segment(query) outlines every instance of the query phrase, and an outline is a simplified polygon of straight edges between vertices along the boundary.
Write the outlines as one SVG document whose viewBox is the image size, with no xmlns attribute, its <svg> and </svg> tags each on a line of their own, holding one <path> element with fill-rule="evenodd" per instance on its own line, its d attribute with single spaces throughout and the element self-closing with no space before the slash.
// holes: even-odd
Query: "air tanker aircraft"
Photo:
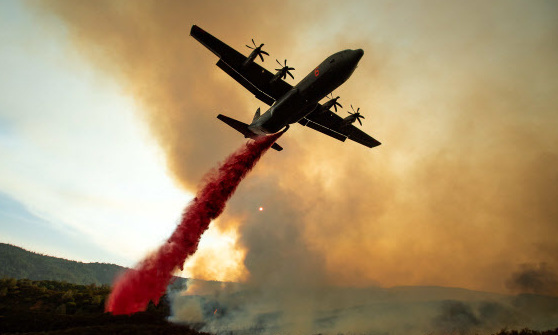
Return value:
<svg viewBox="0 0 558 335">
<path fill-rule="evenodd" d="M 253 47 L 247 45 L 252 51 L 248 58 L 194 24 L 189 34 L 220 58 L 216 65 L 224 71 L 263 102 L 271 106 L 266 112 L 260 115 L 260 109 L 257 110 L 250 125 L 220 114 L 216 117 L 241 133 L 247 138 L 256 138 L 288 129 L 289 125 L 297 122 L 339 140 L 344 142 L 347 138 L 371 148 L 382 144 L 353 125 L 356 120 L 362 125 L 363 116 L 351 106 L 353 113 L 349 112 L 348 117 L 342 118 L 330 110 L 331 106 L 337 112 L 337 106 L 343 107 L 336 101 L 340 97 L 332 98 L 322 105 L 318 102 L 342 84 L 350 77 L 364 53 L 362 49 L 340 51 L 328 57 L 294 87 L 284 81 L 288 75 L 294 79 L 290 71 L 295 69 L 286 65 L 286 59 L 283 65 L 277 60 L 280 66 L 275 75 L 254 62 L 259 57 L 263 63 L 263 55 L 270 55 L 261 49 L 264 45 L 257 46 L 253 39 Z M 276 143 L 271 147 L 279 151 L 283 148 Z"/>
</svg>

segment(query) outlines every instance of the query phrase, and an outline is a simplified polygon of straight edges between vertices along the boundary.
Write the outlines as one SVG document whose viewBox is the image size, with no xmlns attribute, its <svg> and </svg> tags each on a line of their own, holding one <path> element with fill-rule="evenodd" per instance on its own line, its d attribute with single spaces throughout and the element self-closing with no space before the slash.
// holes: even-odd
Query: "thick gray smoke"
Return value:
<svg viewBox="0 0 558 335">
<path fill-rule="evenodd" d="M 241 243 L 249 248 L 244 264 L 250 275 L 245 284 L 193 281 L 188 291 L 174 298 L 172 319 L 178 322 L 196 323 L 203 331 L 221 334 L 347 334 L 418 334 L 457 334 L 461 335 L 494 333 L 504 328 L 513 329 L 529 328 L 543 330 L 558 327 L 558 298 L 525 294 L 514 296 L 443 287 L 404 287 L 384 288 L 377 286 L 355 288 L 334 286 L 336 279 L 328 274 L 326 257 L 305 241 L 303 228 L 304 216 L 294 214 L 302 212 L 301 203 L 289 198 L 289 193 L 277 187 L 281 180 L 261 176 L 247 180 L 243 187 L 244 196 L 233 199 L 226 216 L 235 217 L 244 214 L 237 208 L 256 208 L 261 204 L 266 204 L 264 211 L 243 216 L 243 223 L 240 227 Z M 352 234 L 350 228 L 339 224 L 338 234 Z M 274 192 L 264 191 L 275 186 Z"/>
<path fill-rule="evenodd" d="M 558 296 L 558 274 L 555 269 L 545 263 L 539 263 L 538 265 L 534 264 L 523 264 L 520 270 L 514 273 L 508 282 L 508 286 L 514 291 L 525 293 L 530 293 L 544 295 L 549 295 Z"/>
<path fill-rule="evenodd" d="M 206 290 L 205 295 L 183 296 L 176 297 L 174 305 L 174 320 L 196 322 L 202 330 L 217 333 L 252 334 L 256 333 L 265 334 L 285 333 L 290 334 L 356 334 L 457 334 L 461 335 L 494 333 L 502 329 L 521 329 L 526 328 L 544 330 L 558 328 L 558 298 L 534 295 L 506 296 L 460 289 L 433 287 L 401 287 L 388 289 L 378 288 L 357 289 L 333 287 L 318 289 L 278 290 L 270 286 L 267 291 L 246 285 L 223 284 L 196 282 L 199 291 L 201 285 Z M 285 303 L 295 293 L 298 308 L 286 308 Z"/>
</svg>

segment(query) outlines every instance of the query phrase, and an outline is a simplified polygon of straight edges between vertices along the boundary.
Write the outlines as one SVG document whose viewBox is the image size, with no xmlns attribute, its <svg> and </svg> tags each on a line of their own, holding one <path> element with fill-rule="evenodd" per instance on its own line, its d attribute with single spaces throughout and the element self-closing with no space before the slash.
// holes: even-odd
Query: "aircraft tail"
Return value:
<svg viewBox="0 0 558 335">
<path fill-rule="evenodd" d="M 258 108 L 253 118 L 253 121 L 251 122 L 255 122 L 258 119 L 260 118 L 260 108 Z"/>
<path fill-rule="evenodd" d="M 242 122 L 221 114 L 220 113 L 217 117 L 217 118 L 236 130 L 244 135 L 245 138 L 250 138 L 254 139 L 260 136 L 254 133 L 248 128 L 248 124 Z M 272 144 L 272 148 L 278 151 L 284 150 L 281 146 L 276 143 Z"/>
</svg>

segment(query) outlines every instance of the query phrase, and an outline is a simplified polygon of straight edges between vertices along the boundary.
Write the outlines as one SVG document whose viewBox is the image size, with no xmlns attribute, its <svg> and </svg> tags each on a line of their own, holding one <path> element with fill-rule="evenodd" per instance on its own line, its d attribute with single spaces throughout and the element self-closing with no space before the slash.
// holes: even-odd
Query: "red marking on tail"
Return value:
<svg viewBox="0 0 558 335">
<path fill-rule="evenodd" d="M 182 269 L 186 258 L 194 253 L 197 249 L 201 235 L 208 227 L 211 221 L 219 216 L 223 211 L 227 201 L 232 195 L 241 181 L 255 165 L 262 155 L 266 152 L 282 133 L 264 137 L 247 143 L 230 156 L 216 169 L 207 174 L 201 188 L 194 199 L 184 210 L 181 221 L 169 239 L 154 253 L 150 255 L 142 261 L 133 269 L 127 271 L 117 279 L 113 286 L 112 292 L 106 304 L 106 311 L 115 314 L 130 314 L 145 310 L 150 300 L 157 304 L 171 280 L 175 269 Z"/>
</svg>

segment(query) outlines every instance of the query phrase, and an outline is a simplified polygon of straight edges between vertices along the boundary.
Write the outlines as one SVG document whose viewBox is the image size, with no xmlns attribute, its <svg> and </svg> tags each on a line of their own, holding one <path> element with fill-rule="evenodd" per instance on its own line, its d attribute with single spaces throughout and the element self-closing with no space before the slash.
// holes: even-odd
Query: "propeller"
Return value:
<svg viewBox="0 0 558 335">
<path fill-rule="evenodd" d="M 277 69 L 274 70 L 278 71 L 279 77 L 282 79 L 286 79 L 287 73 L 293 80 L 294 78 L 294 77 L 291 73 L 290 71 L 296 69 L 288 66 L 287 65 L 287 61 L 285 58 L 284 65 L 282 64 L 276 59 L 276 62 L 283 68 Z"/>
<path fill-rule="evenodd" d="M 364 119 L 366 118 L 359 113 L 360 108 L 357 108 L 356 112 L 351 104 L 351 109 L 352 109 L 354 113 L 352 113 L 349 111 L 348 113 L 353 116 L 355 120 L 357 120 L 362 127 L 362 123 L 360 119 Z"/>
<path fill-rule="evenodd" d="M 329 108 L 334 107 L 335 112 L 337 112 L 337 106 L 341 107 L 342 109 L 342 105 L 336 101 L 341 97 L 338 96 L 334 98 L 333 97 L 333 93 L 330 93 L 330 96 L 327 97 L 330 99 L 326 104 L 330 105 L 329 106 Z"/>
<path fill-rule="evenodd" d="M 270 55 L 266 52 L 262 50 L 263 45 L 264 46 L 263 42 L 260 46 L 257 46 L 253 38 L 252 40 L 254 47 L 247 45 L 246 46 L 251 49 L 254 50 L 255 54 L 261 58 L 262 62 L 264 61 L 263 55 L 261 54 L 268 55 L 268 56 Z"/>
</svg>

